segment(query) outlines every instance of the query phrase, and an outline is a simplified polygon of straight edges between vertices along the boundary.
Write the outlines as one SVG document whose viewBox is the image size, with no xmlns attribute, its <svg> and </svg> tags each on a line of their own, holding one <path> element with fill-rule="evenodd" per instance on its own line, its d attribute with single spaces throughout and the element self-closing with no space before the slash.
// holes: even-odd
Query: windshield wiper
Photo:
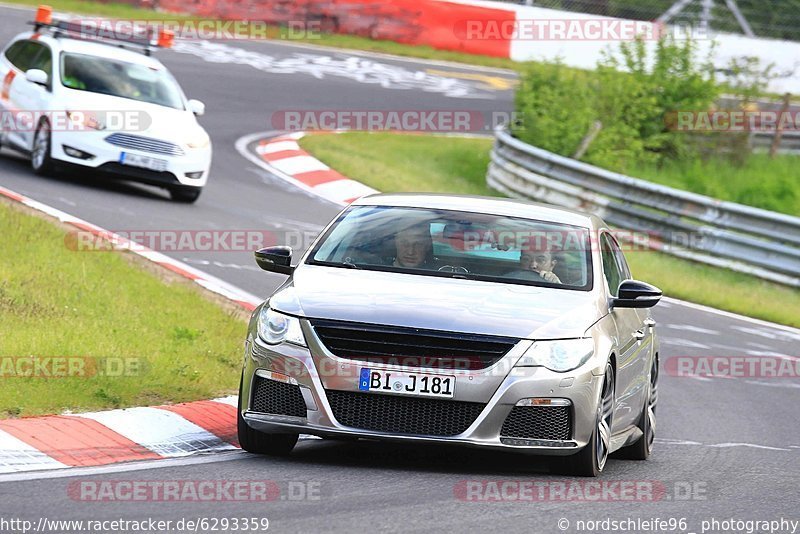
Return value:
<svg viewBox="0 0 800 534">
<path fill-rule="evenodd" d="M 361 267 L 360 267 L 351 261 L 345 260 L 346 261 L 342 261 L 339 265 L 345 267 L 353 269 L 361 269 Z"/>
</svg>

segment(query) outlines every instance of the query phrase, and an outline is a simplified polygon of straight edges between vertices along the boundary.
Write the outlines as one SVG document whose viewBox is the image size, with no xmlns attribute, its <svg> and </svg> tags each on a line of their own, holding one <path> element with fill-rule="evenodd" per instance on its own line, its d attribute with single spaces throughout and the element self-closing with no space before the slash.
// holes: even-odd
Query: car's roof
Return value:
<svg viewBox="0 0 800 534">
<path fill-rule="evenodd" d="M 160 61 L 139 51 L 121 47 L 109 41 L 78 39 L 65 36 L 55 37 L 48 32 L 39 32 L 38 40 L 57 51 L 62 51 L 83 54 L 138 64 L 160 70 L 165 68 Z M 29 31 L 16 36 L 13 40 L 27 39 L 33 36 L 35 32 Z"/>
<path fill-rule="evenodd" d="M 393 193 L 391 194 L 376 194 L 363 197 L 353 202 L 352 205 L 364 205 L 425 208 L 472 212 L 534 219 L 595 229 L 607 226 L 599 217 L 579 211 L 523 200 L 494 197 L 463 195 L 422 193 Z"/>
</svg>

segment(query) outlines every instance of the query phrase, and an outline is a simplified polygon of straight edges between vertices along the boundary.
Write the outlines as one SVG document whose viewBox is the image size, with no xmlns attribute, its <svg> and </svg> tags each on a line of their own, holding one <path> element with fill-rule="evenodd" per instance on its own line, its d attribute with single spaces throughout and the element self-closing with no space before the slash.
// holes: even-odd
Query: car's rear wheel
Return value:
<svg viewBox="0 0 800 534">
<path fill-rule="evenodd" d="M 237 424 L 238 440 L 241 447 L 245 451 L 257 454 L 262 454 L 274 456 L 286 456 L 290 454 L 298 441 L 299 434 L 269 434 L 261 432 L 252 428 L 247 424 L 242 415 L 242 381 L 240 381 L 239 398 L 237 413 Z"/>
<path fill-rule="evenodd" d="M 170 195 L 172 200 L 184 203 L 193 203 L 198 199 L 201 193 L 202 189 L 201 187 L 187 186 L 175 186 L 169 189 Z"/>
<path fill-rule="evenodd" d="M 657 384 L 658 386 L 658 355 L 656 354 L 653 359 L 649 375 L 647 396 L 638 425 L 638 428 L 642 431 L 642 435 L 636 442 L 621 449 L 618 455 L 621 458 L 633 460 L 647 460 L 652 452 L 654 442 L 656 426 L 656 408 L 658 397 Z"/>
<path fill-rule="evenodd" d="M 44 118 L 40 123 L 34 135 L 34 140 L 31 155 L 31 165 L 34 172 L 39 175 L 47 175 L 52 174 L 55 170 L 55 164 L 51 157 L 51 129 L 48 121 Z"/>
<path fill-rule="evenodd" d="M 611 432 L 615 399 L 615 370 L 613 364 L 610 360 L 607 364 L 600 398 L 597 409 L 595 427 L 589 442 L 579 453 L 567 458 L 570 473 L 578 476 L 597 477 L 603 470 L 609 456 Z"/>
</svg>

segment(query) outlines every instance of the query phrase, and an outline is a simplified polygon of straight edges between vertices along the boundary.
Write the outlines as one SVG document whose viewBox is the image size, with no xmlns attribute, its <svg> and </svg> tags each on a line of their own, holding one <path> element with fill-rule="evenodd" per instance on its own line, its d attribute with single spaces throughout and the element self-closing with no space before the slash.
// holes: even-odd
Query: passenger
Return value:
<svg viewBox="0 0 800 534">
<path fill-rule="evenodd" d="M 428 224 L 419 224 L 400 231 L 395 235 L 395 239 L 396 255 L 392 264 L 397 267 L 414 268 L 424 268 L 428 266 L 432 266 L 433 260 L 433 249 L 432 240 Z"/>
<path fill-rule="evenodd" d="M 520 257 L 520 266 L 522 270 L 535 272 L 546 282 L 561 284 L 562 283 L 558 276 L 553 273 L 553 269 L 556 267 L 557 261 L 554 256 L 554 252 L 549 246 L 541 250 L 528 250 L 523 248 Z"/>
</svg>

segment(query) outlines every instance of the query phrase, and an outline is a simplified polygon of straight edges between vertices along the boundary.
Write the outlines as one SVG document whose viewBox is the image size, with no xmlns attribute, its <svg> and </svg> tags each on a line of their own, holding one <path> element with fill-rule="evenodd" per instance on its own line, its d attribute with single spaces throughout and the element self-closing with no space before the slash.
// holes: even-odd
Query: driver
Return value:
<svg viewBox="0 0 800 534">
<path fill-rule="evenodd" d="M 433 262 L 433 249 L 429 226 L 426 224 L 418 224 L 397 232 L 395 239 L 396 254 L 393 263 L 395 267 L 416 268 L 423 268 L 429 265 Z"/>
<path fill-rule="evenodd" d="M 520 256 L 520 267 L 522 270 L 535 272 L 546 282 L 561 284 L 562 283 L 558 276 L 553 273 L 553 270 L 557 264 L 552 247 L 546 246 L 539 250 L 522 248 Z"/>
</svg>

